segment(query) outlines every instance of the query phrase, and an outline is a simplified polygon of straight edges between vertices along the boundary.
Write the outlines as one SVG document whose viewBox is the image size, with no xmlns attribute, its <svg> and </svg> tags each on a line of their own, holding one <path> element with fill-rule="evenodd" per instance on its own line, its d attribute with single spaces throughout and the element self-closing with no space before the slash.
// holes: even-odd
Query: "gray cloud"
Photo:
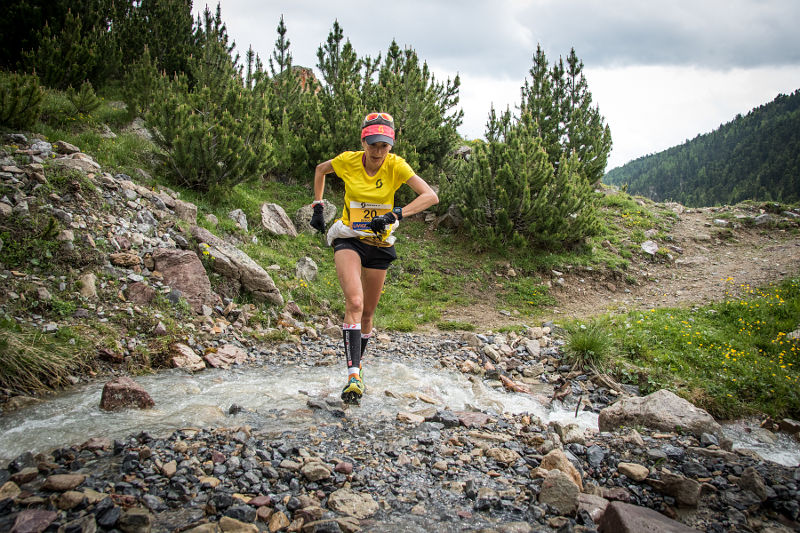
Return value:
<svg viewBox="0 0 800 533">
<path fill-rule="evenodd" d="M 415 49 L 432 68 L 481 76 L 509 77 L 523 81 L 538 43 L 542 45 L 549 59 L 567 55 L 573 46 L 588 68 L 640 65 L 696 66 L 723 70 L 740 67 L 800 65 L 800 33 L 795 26 L 800 19 L 800 3 L 796 0 L 511 0 L 449 2 L 444 0 L 420 0 L 375 4 L 344 0 L 321 3 L 313 0 L 286 2 L 250 0 L 221 0 L 223 16 L 242 51 L 251 43 L 264 61 L 272 52 L 281 13 L 285 18 L 296 64 L 316 66 L 316 52 L 337 18 L 359 55 L 384 54 L 392 40 Z"/>
<path fill-rule="evenodd" d="M 529 3 L 519 15 L 547 49 L 563 54 L 573 46 L 586 64 L 594 66 L 663 65 L 689 65 L 717 69 L 744 68 L 800 64 L 800 33 L 797 29 L 797 22 L 800 18 L 800 3 L 792 0 L 678 0 L 647 2 L 624 0 L 600 1 L 588 0 L 573 0 L 566 2 L 541 0 Z"/>
</svg>

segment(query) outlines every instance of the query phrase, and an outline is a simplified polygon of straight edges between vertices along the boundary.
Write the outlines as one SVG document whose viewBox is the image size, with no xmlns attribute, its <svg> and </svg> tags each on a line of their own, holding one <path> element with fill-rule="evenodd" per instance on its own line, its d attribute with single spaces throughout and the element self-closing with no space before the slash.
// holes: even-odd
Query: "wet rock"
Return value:
<svg viewBox="0 0 800 533">
<path fill-rule="evenodd" d="M 56 512 L 36 509 L 29 509 L 20 512 L 17 516 L 11 529 L 11 533 L 40 533 L 46 530 L 56 519 L 58 515 Z"/>
<path fill-rule="evenodd" d="M 579 491 L 583 491 L 583 485 L 581 475 L 575 466 L 571 463 L 562 450 L 558 449 L 554 449 L 545 455 L 541 462 L 541 468 L 548 470 L 558 470 L 565 473 L 579 489 Z"/>
<path fill-rule="evenodd" d="M 257 512 L 256 508 L 245 504 L 232 506 L 225 510 L 224 515 L 237 521 L 248 524 L 254 522 L 256 518 Z"/>
<path fill-rule="evenodd" d="M 122 409 L 128 407 L 136 407 L 142 409 L 149 408 L 155 406 L 154 402 L 150 396 L 140 385 L 130 378 L 122 376 L 106 383 L 101 396 L 100 409 L 111 411 Z"/>
<path fill-rule="evenodd" d="M 548 472 L 541 487 L 538 497 L 539 502 L 553 507 L 560 515 L 569 516 L 575 515 L 578 507 L 578 497 L 580 490 L 570 477 L 562 471 L 553 469 Z"/>
<path fill-rule="evenodd" d="M 125 510 L 121 515 L 118 521 L 117 525 L 124 533 L 149 533 L 152 528 L 152 516 L 147 509 L 135 507 Z"/>
<path fill-rule="evenodd" d="M 34 467 L 25 467 L 11 475 L 10 479 L 13 482 L 22 485 L 31 482 L 39 476 L 39 472 L 38 468 Z"/>
<path fill-rule="evenodd" d="M 449 410 L 438 410 L 433 416 L 428 419 L 428 421 L 442 424 L 445 428 L 449 428 L 458 427 L 460 424 L 460 420 L 458 416 L 453 412 Z"/>
<path fill-rule="evenodd" d="M 6 481 L 0 488 L 0 501 L 7 500 L 5 499 L 13 500 L 17 498 L 21 492 L 21 490 L 15 482 L 11 481 Z"/>
<path fill-rule="evenodd" d="M 364 519 L 370 517 L 378 511 L 378 505 L 370 494 L 355 492 L 349 489 L 339 489 L 330 494 L 328 501 L 328 507 L 337 512 L 360 519 Z"/>
<path fill-rule="evenodd" d="M 750 491 L 758 497 L 761 502 L 766 501 L 767 497 L 767 489 L 761 476 L 755 468 L 751 466 L 746 468 L 743 472 L 737 483 L 740 488 Z"/>
<path fill-rule="evenodd" d="M 45 490 L 57 491 L 59 492 L 68 491 L 76 488 L 82 484 L 85 480 L 86 476 L 82 474 L 55 474 L 47 477 L 42 487 Z"/>
<path fill-rule="evenodd" d="M 705 411 L 696 407 L 685 400 L 666 390 L 660 390 L 644 397 L 635 397 L 625 398 L 602 410 L 599 415 L 598 422 L 600 431 L 612 431 L 620 427 L 640 426 L 667 431 L 674 431 L 678 428 L 699 437 L 704 433 L 721 434 L 721 426 Z"/>
<path fill-rule="evenodd" d="M 655 489 L 669 496 L 673 497 L 678 505 L 682 507 L 696 507 L 700 498 L 701 486 L 698 482 L 680 475 L 662 471 L 659 479 L 648 478 L 647 482 Z"/>
<path fill-rule="evenodd" d="M 643 532 L 654 533 L 689 533 L 698 531 L 665 516 L 651 509 L 646 508 L 620 502 L 612 502 L 608 506 L 598 524 L 601 531 L 624 533 L 639 533 Z"/>
</svg>

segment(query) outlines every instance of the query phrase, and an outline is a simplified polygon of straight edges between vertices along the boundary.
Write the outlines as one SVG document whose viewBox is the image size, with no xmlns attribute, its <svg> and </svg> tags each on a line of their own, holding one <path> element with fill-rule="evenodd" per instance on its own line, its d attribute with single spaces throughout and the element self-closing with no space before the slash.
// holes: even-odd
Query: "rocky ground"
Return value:
<svg viewBox="0 0 800 533">
<path fill-rule="evenodd" d="M 603 376 L 584 374 L 561 364 L 558 346 L 546 328 L 532 328 L 523 336 L 397 334 L 384 337 L 372 347 L 373 356 L 392 359 L 415 358 L 428 365 L 467 372 L 488 385 L 506 389 L 508 394 L 549 394 L 552 399 L 601 413 L 601 432 L 581 431 L 576 425 L 561 423 L 544 424 L 534 416 L 448 410 L 434 394 L 408 393 L 408 408 L 393 417 L 373 418 L 331 396 L 308 399 L 308 410 L 290 415 L 314 420 L 309 430 L 263 433 L 255 426 L 181 428 L 170 435 L 139 434 L 115 441 L 99 437 L 43 454 L 21 454 L 0 472 L 0 529 L 14 531 L 305 531 L 644 531 L 705 531 L 797 531 L 800 470 L 764 461 L 748 451 L 733 452 L 711 418 L 701 416 L 697 425 L 683 418 L 681 432 L 648 428 L 670 423 L 668 409 L 623 424 L 606 407 L 619 396 L 634 399 Z M 339 341 L 324 334 L 314 339 L 304 336 L 299 346 L 245 348 L 247 364 L 274 366 L 299 363 L 313 354 L 322 365 L 341 363 L 333 353 Z M 673 413 L 692 409 L 689 404 L 676 404 Z M 677 399 L 661 397 L 653 401 L 664 406 Z M 231 412 L 249 409 L 247 405 L 231 405 Z"/>
<path fill-rule="evenodd" d="M 533 394 L 545 404 L 556 401 L 600 414 L 600 431 L 583 431 L 571 424 L 546 424 L 531 415 L 451 410 L 433 395 L 411 392 L 407 408 L 388 418 L 366 417 L 332 397 L 309 398 L 307 411 L 292 414 L 314 421 L 310 430 L 266 433 L 257 426 L 183 428 L 169 435 L 137 434 L 114 442 L 95 434 L 86 441 L 39 454 L 24 453 L 0 470 L 0 530 L 17 532 L 276 531 L 758 531 L 769 532 L 799 530 L 799 470 L 767 462 L 745 451 L 732 452 L 718 425 L 701 412 L 696 426 L 683 417 L 696 410 L 674 398 L 652 397 L 659 409 L 624 403 L 638 398 L 636 389 L 621 386 L 607 376 L 586 374 L 562 363 L 558 338 L 550 323 L 501 336 L 489 331 L 516 319 L 478 307 L 453 312 L 482 325 L 483 334 L 380 334 L 370 347 L 372 356 L 398 360 L 412 358 L 459 372 L 508 394 Z M 196 250 L 175 220 L 192 221 L 197 213 L 168 193 L 137 186 L 126 176 L 107 175 L 89 158 L 65 145 L 52 156 L 89 177 L 98 188 L 98 199 L 78 187 L 41 199 L 35 191 L 48 180 L 31 147 L 32 165 L 21 168 L 6 159 L 0 176 L 8 193 L 0 201 L 0 217 L 50 212 L 65 228 L 59 235 L 63 252 L 102 248 L 108 257 L 98 261 L 93 252 L 75 257 L 85 262 L 63 277 L 3 270 L 0 306 L 17 309 L 26 297 L 49 301 L 75 284 L 83 304 L 68 320 L 130 320 L 128 333 L 102 352 L 113 372 L 120 375 L 146 339 L 166 334 L 172 325 L 163 310 L 149 311 L 161 298 L 176 314 L 183 297 L 196 313 L 183 342 L 170 343 L 164 362 L 194 370 L 262 365 L 288 367 L 314 360 L 318 364 L 339 365 L 339 329 L 325 320 L 300 320 L 290 305 L 274 317 L 276 330 L 251 321 L 252 308 L 238 307 L 195 285 L 175 291 L 187 261 L 210 249 L 220 273 L 252 267 L 223 243 L 192 229 L 190 234 L 207 245 Z M 797 237 L 790 231 L 763 231 L 749 225 L 722 239 L 713 211 L 690 210 L 681 215 L 671 264 L 643 263 L 641 280 L 630 288 L 594 278 L 592 271 L 566 273 L 557 314 L 595 313 L 610 306 L 670 305 L 714 297 L 729 276 L 739 283 L 770 281 L 798 271 Z M 234 280 L 278 304 L 276 295 L 259 270 Z M 63 324 L 34 313 L 16 319 L 47 332 L 58 331 Z M 118 399 L 147 405 L 147 392 L 123 381 Z M 273 344 L 256 340 L 277 332 L 285 343 Z M 14 396 L 3 409 L 21 407 L 29 400 Z M 103 214 L 92 207 L 97 200 L 112 208 Z"/>
</svg>

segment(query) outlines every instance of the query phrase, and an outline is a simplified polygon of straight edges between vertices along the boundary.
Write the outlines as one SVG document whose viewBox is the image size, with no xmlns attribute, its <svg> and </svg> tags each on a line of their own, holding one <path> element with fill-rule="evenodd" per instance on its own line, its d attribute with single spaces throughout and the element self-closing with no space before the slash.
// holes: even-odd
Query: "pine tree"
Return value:
<svg viewBox="0 0 800 533">
<path fill-rule="evenodd" d="M 134 62 L 128 70 L 123 89 L 124 100 L 131 115 L 144 115 L 150 108 L 156 95 L 157 87 L 161 79 L 157 69 L 150 55 L 149 49 L 146 45 L 140 59 Z"/>
<path fill-rule="evenodd" d="M 105 17 L 99 16 L 87 16 L 89 25 L 79 16 L 68 10 L 59 29 L 52 28 L 47 21 L 38 36 L 38 49 L 23 52 L 22 58 L 28 71 L 37 73 L 44 85 L 58 89 L 65 89 L 69 86 L 76 86 L 88 80 L 99 86 L 106 82 L 108 73 L 115 68 L 120 55 L 115 53 L 111 36 L 107 30 Z"/>
<path fill-rule="evenodd" d="M 270 112 L 270 119 L 275 128 L 276 163 L 272 174 L 279 179 L 288 180 L 295 178 L 307 179 L 312 167 L 304 136 L 313 137 L 313 131 L 304 129 L 310 120 L 306 115 L 309 108 L 307 102 L 308 98 L 313 98 L 313 88 L 304 89 L 301 85 L 298 70 L 294 67 L 290 50 L 290 41 L 287 36 L 287 29 L 282 16 L 277 29 L 278 36 L 269 64 L 272 80 L 271 87 L 274 97 Z"/>
<path fill-rule="evenodd" d="M 456 127 L 461 124 L 463 113 L 452 109 L 458 104 L 459 76 L 444 83 L 437 82 L 425 62 L 421 65 L 417 54 L 412 48 L 402 50 L 393 40 L 378 73 L 378 84 L 364 97 L 370 108 L 390 112 L 395 119 L 396 139 L 393 151 L 404 157 L 419 174 L 430 179 L 443 164 L 445 159 L 450 157 L 457 138 Z"/>
<path fill-rule="evenodd" d="M 193 81 L 186 75 L 176 75 L 173 80 L 162 84 L 163 90 L 147 115 L 147 121 L 153 127 L 155 141 L 164 150 L 163 159 L 166 172 L 179 184 L 198 190 L 212 193 L 211 198 L 219 200 L 228 194 L 231 188 L 247 179 L 260 178 L 272 165 L 271 127 L 267 114 L 268 99 L 262 85 L 257 82 L 252 89 L 245 85 L 237 54 L 232 56 L 234 45 L 230 44 L 219 6 L 214 17 L 207 8 L 195 31 L 198 53 L 189 63 L 189 72 Z"/>
<path fill-rule="evenodd" d="M 535 230 L 535 215 L 542 216 L 541 212 L 536 213 L 536 193 L 543 189 L 553 171 L 540 139 L 535 133 L 532 120 L 515 123 L 508 109 L 498 116 L 492 108 L 487 125 L 487 144 L 477 144 L 468 163 L 464 165 L 464 174 L 452 183 L 454 203 L 459 206 L 467 230 L 480 248 L 513 245 L 519 246 L 527 242 L 530 232 Z"/>
<path fill-rule="evenodd" d="M 0 72 L 0 126 L 24 130 L 32 127 L 39 118 L 41 110 L 44 93 L 36 76 L 13 73 L 9 74 Z"/>
<path fill-rule="evenodd" d="M 307 139 L 310 143 L 309 152 L 318 161 L 331 158 L 344 151 L 358 149 L 359 145 L 361 122 L 366 113 L 366 107 L 362 97 L 362 85 L 368 85 L 374 72 L 374 63 L 370 61 L 369 65 L 373 71 L 368 70 L 361 74 L 366 62 L 359 59 L 349 40 L 344 41 L 343 30 L 336 20 L 325 44 L 319 47 L 317 53 L 318 62 L 317 67 L 322 75 L 322 85 L 318 95 L 322 116 L 316 140 Z"/>
<path fill-rule="evenodd" d="M 110 28 L 116 44 L 125 58 L 139 58 L 147 46 L 151 57 L 159 71 L 165 71 L 170 77 L 177 72 L 186 72 L 189 58 L 195 51 L 192 11 L 192 2 L 188 0 L 115 0 L 113 6 L 113 20 Z"/>
<path fill-rule="evenodd" d="M 596 106 L 592 106 L 592 98 L 583 70 L 583 65 L 572 48 L 566 66 L 561 58 L 550 67 L 541 46 L 537 46 L 530 72 L 531 82 L 526 81 L 522 91 L 521 111 L 530 113 L 537 125 L 537 133 L 542 139 L 551 163 L 555 168 L 563 158 L 569 159 L 574 152 L 582 168 L 581 172 L 594 184 L 602 179 L 611 149 L 611 134 Z"/>
</svg>

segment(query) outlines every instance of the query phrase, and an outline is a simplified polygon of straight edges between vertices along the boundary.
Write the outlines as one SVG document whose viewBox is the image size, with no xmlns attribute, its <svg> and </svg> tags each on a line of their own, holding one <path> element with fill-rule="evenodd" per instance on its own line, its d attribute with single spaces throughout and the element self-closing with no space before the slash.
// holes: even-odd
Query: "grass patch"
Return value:
<svg viewBox="0 0 800 533">
<path fill-rule="evenodd" d="M 67 384 L 66 377 L 72 373 L 88 369 L 77 343 L 73 346 L 68 342 L 75 338 L 68 329 L 63 329 L 53 335 L 45 335 L 32 329 L 20 327 L 10 320 L 1 320 L 0 325 L 0 386 L 16 393 L 34 393 L 58 388 Z"/>
<path fill-rule="evenodd" d="M 645 312 L 634 312 L 607 320 L 604 327 L 610 337 L 616 370 L 624 381 L 634 381 L 647 392 L 667 388 L 690 400 L 719 418 L 731 418 L 752 413 L 764 413 L 779 417 L 800 415 L 800 342 L 786 337 L 800 325 L 800 279 L 796 278 L 761 289 L 737 285 L 729 278 L 725 301 L 708 306 L 689 309 L 655 309 Z"/>
<path fill-rule="evenodd" d="M 523 314 L 532 315 L 539 313 L 546 307 L 553 306 L 558 302 L 549 294 L 549 290 L 539 277 L 518 276 L 503 281 L 504 290 L 500 293 L 501 301 Z"/>
<path fill-rule="evenodd" d="M 436 325 L 437 328 L 443 331 L 473 331 L 476 329 L 474 325 L 470 323 L 461 321 L 447 321 L 443 322 L 438 322 Z"/>
</svg>

